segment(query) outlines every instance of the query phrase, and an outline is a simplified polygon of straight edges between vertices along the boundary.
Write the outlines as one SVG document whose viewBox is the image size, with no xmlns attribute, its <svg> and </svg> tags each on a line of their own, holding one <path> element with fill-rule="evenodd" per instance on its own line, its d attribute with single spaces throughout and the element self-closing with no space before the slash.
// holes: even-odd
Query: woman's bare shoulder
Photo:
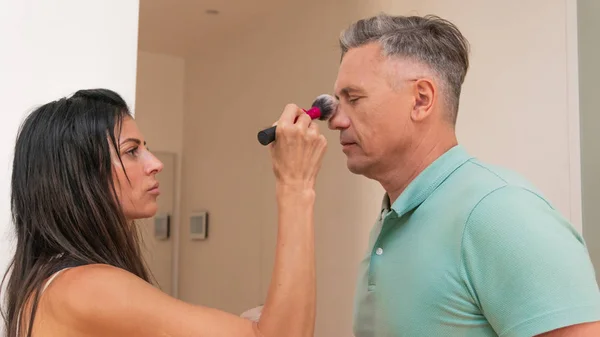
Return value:
<svg viewBox="0 0 600 337">
<path fill-rule="evenodd" d="M 144 298 L 149 299 L 156 297 L 162 298 L 153 286 L 131 273 L 116 267 L 100 264 L 75 267 L 62 271 L 49 285 L 43 295 L 40 309 L 46 310 L 45 315 L 50 316 L 61 324 L 71 326 L 77 330 L 81 329 L 86 330 L 98 324 L 113 323 L 119 316 L 123 319 L 128 319 L 127 312 L 133 313 L 145 302 Z"/>
<path fill-rule="evenodd" d="M 213 309 L 189 304 L 169 296 L 152 285 L 129 272 L 112 266 L 96 264 L 77 267 L 64 271 L 49 286 L 44 296 L 45 308 L 53 319 L 64 325 L 91 336 L 166 336 L 206 335 L 218 337 L 235 335 L 240 336 L 253 336 L 251 322 L 234 315 Z"/>
<path fill-rule="evenodd" d="M 100 301 L 104 301 L 111 298 L 114 295 L 123 295 L 122 292 L 133 287 L 142 291 L 158 291 L 151 285 L 130 272 L 124 270 L 113 266 L 101 264 L 92 264 L 71 268 L 63 271 L 49 286 L 47 291 L 50 293 L 60 293 L 59 299 L 65 302 L 61 304 L 78 304 L 82 299 L 94 299 Z M 136 295 L 135 291 L 129 295 Z"/>
</svg>

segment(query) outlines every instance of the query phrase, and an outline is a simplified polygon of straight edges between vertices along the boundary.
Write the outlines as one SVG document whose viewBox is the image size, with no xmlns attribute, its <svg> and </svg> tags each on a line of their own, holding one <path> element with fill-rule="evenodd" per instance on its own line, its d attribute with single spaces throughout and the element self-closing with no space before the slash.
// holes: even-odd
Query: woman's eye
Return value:
<svg viewBox="0 0 600 337">
<path fill-rule="evenodd" d="M 130 155 L 135 156 L 137 155 L 138 149 L 137 147 L 136 147 L 132 149 L 126 152 L 126 153 Z"/>
</svg>

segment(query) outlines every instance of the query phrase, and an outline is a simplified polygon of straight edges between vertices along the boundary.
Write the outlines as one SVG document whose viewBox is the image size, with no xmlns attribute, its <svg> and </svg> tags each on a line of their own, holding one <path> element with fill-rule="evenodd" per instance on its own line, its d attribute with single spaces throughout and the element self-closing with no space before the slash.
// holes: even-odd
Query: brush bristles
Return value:
<svg viewBox="0 0 600 337">
<path fill-rule="evenodd" d="M 321 114 L 318 120 L 327 120 L 330 118 L 337 108 L 337 100 L 333 96 L 326 94 L 322 94 L 316 98 L 311 107 L 317 107 L 321 110 Z"/>
</svg>

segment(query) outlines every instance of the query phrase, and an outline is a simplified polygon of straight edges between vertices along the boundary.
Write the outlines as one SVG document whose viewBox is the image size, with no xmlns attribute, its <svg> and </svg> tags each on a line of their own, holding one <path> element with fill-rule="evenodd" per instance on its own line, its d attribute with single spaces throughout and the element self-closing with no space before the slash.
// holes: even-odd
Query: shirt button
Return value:
<svg viewBox="0 0 600 337">
<path fill-rule="evenodd" d="M 376 255 L 382 255 L 383 253 L 383 249 L 381 248 L 377 248 L 376 251 Z"/>
</svg>

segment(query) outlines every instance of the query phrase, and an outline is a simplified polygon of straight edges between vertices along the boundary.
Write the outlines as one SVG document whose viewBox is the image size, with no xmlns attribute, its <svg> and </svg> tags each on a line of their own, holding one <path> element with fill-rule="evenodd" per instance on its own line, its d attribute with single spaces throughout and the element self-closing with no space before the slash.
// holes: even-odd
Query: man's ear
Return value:
<svg viewBox="0 0 600 337">
<path fill-rule="evenodd" d="M 437 89 L 434 82 L 430 79 L 424 78 L 415 81 L 413 89 L 414 90 L 413 94 L 414 94 L 415 105 L 411 113 L 411 119 L 416 122 L 421 121 L 425 119 L 432 114 L 433 110 L 433 104 L 435 99 L 437 99 Z"/>
</svg>

